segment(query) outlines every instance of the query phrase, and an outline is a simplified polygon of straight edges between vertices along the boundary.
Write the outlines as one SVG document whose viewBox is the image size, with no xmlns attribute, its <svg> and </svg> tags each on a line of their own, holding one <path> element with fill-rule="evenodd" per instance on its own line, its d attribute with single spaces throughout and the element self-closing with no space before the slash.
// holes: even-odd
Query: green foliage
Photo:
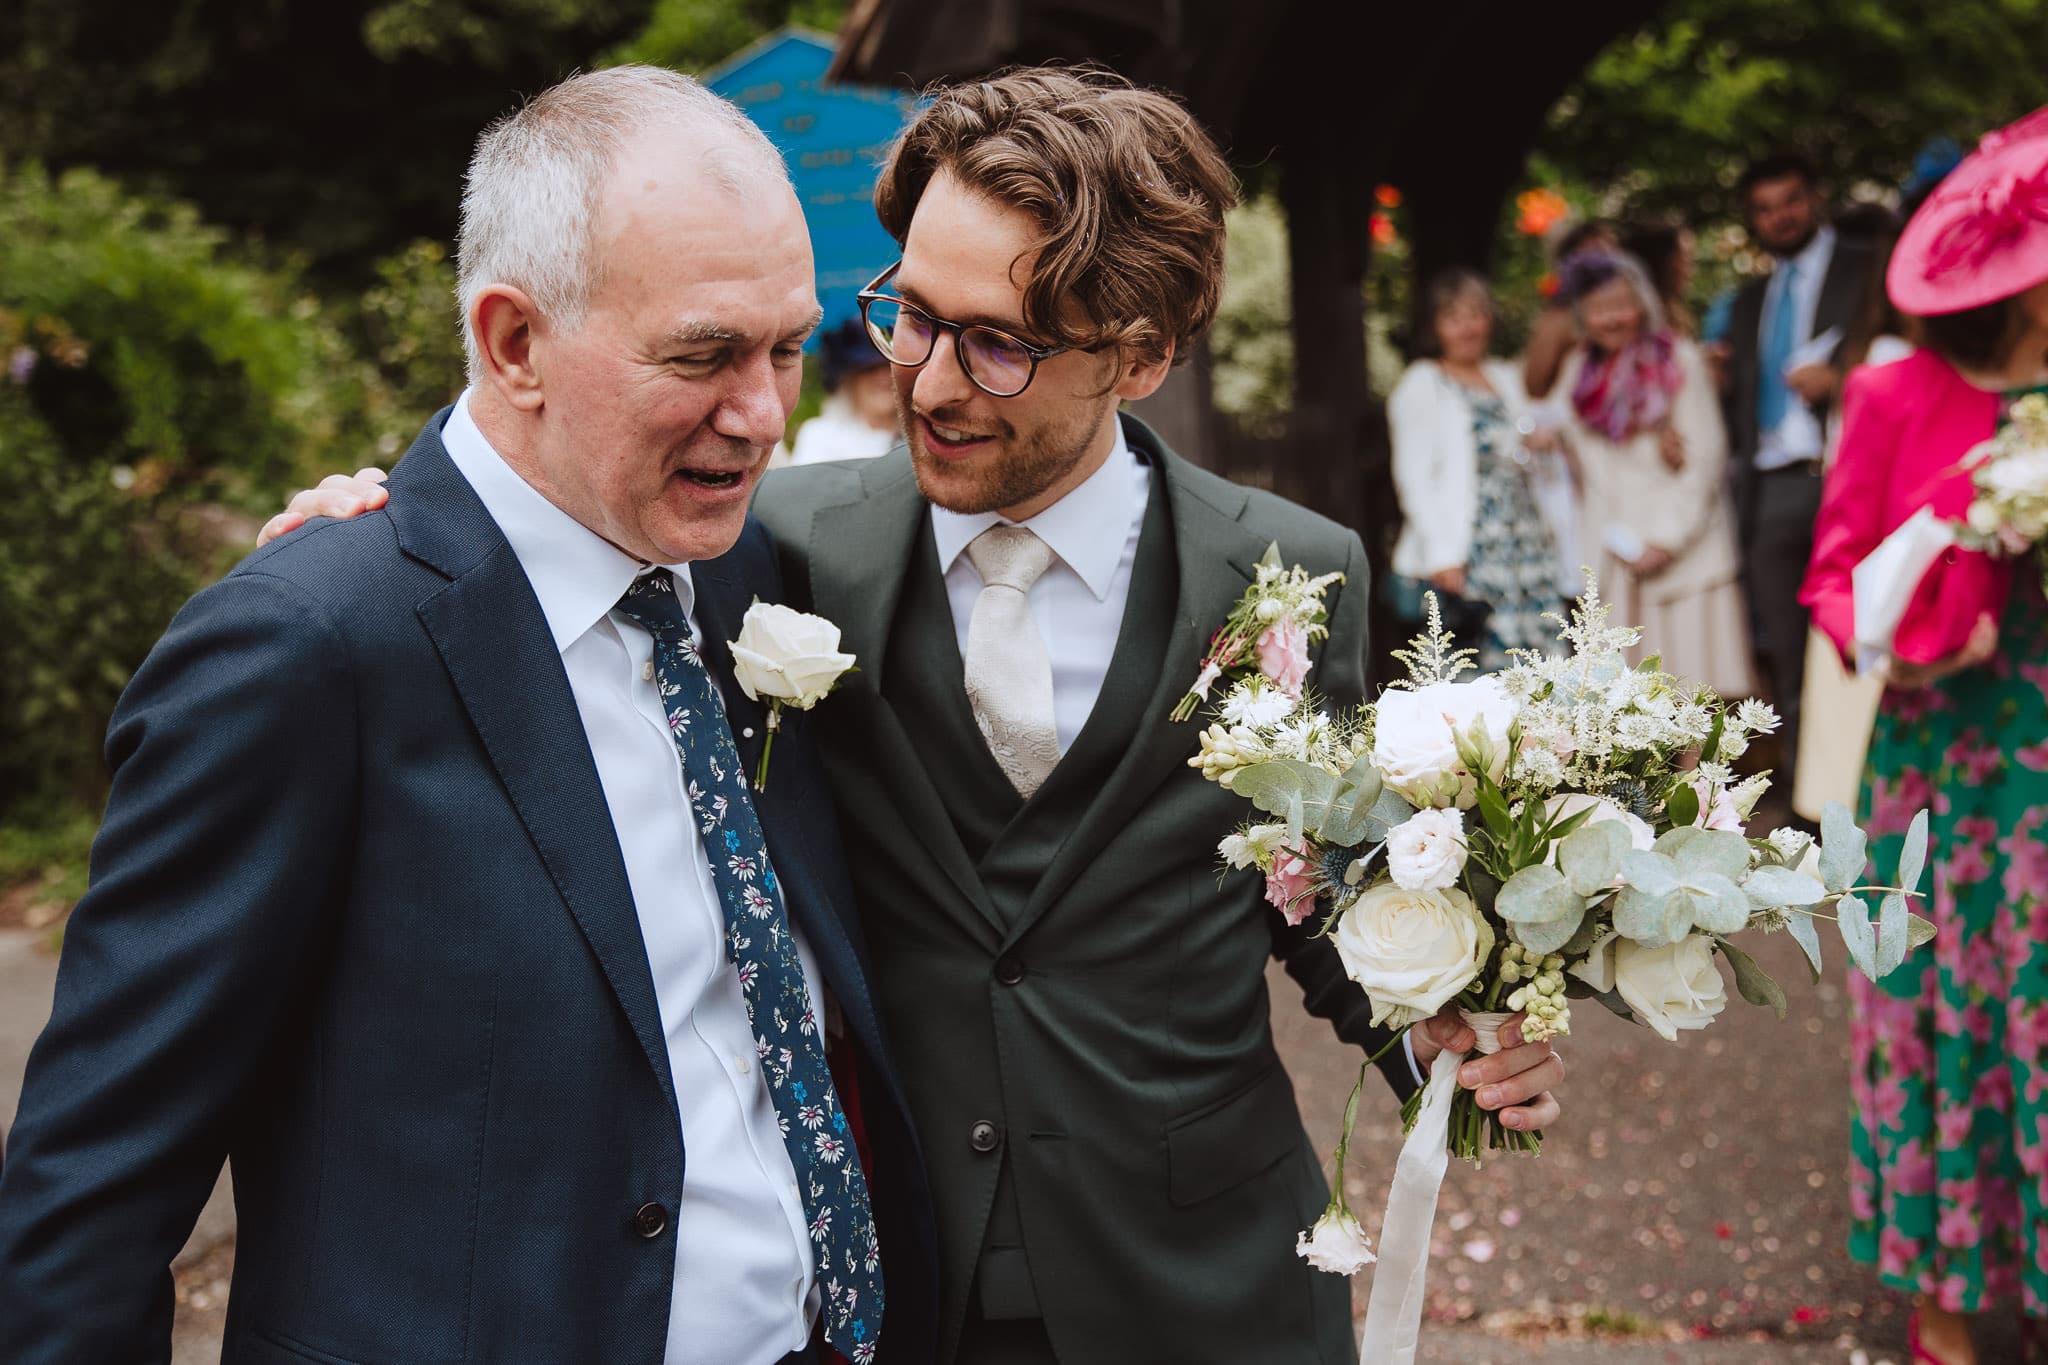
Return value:
<svg viewBox="0 0 2048 1365">
<path fill-rule="evenodd" d="M 1274 435 L 1283 430 L 1293 402 L 1293 357 L 1286 218 L 1274 196 L 1250 197 L 1227 217 L 1226 272 L 1218 313 L 1210 334 L 1213 400 L 1218 410 L 1236 417 L 1248 429 Z"/>
<path fill-rule="evenodd" d="M 1916 149 L 1939 133 L 1968 146 L 1978 135 L 2048 102 L 2048 1 L 2032 0 L 1960 5 L 1938 0 L 1814 0 L 1795 6 L 1775 0 L 1680 0 L 1605 48 L 1552 111 L 1537 149 L 1567 177 L 1611 188 L 1610 213 L 1677 210 L 1696 220 L 1740 217 L 1732 188 L 1745 160 L 1780 146 L 1805 151 L 1840 186 L 1896 186 L 1908 173 Z"/>
<path fill-rule="evenodd" d="M 790 25 L 829 34 L 837 31 L 847 9 L 846 0 L 656 0 L 641 32 L 606 55 L 602 64 L 644 62 L 701 74 L 765 35 Z"/>
</svg>

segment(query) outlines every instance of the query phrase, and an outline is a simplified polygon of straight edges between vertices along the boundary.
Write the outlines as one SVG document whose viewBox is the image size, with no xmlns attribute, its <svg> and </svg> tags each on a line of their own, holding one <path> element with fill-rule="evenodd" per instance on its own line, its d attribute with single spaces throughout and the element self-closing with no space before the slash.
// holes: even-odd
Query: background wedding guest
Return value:
<svg viewBox="0 0 2048 1365">
<path fill-rule="evenodd" d="M 1560 297 L 1552 297 L 1532 323 L 1523 356 L 1523 388 L 1531 402 L 1549 397 L 1568 353 L 1580 339 L 1577 321 L 1569 304 Z M 1571 256 L 1583 250 L 1619 250 L 1619 243 L 1614 226 L 1600 219 L 1587 219 L 1570 226 L 1558 240 L 1552 255 L 1554 269 L 1560 271 Z"/>
<path fill-rule="evenodd" d="M 1589 549 L 1598 542 L 1600 592 L 1621 620 L 1641 627 L 1644 641 L 1654 641 L 1668 671 L 1696 680 L 1730 697 L 1755 692 L 1738 575 L 1738 561 L 1724 487 L 1726 443 L 1710 380 L 1697 346 L 1669 332 L 1655 288 L 1638 262 L 1618 253 L 1582 252 L 1570 260 L 1560 290 L 1577 312 L 1586 340 L 1568 357 L 1559 387 L 1571 399 L 1567 432 L 1582 476 L 1584 531 Z M 1675 460 L 1663 434 L 1667 427 L 1683 448 Z"/>
<path fill-rule="evenodd" d="M 1389 399 L 1393 475 L 1405 522 L 1394 556 L 1398 604 L 1411 619 L 1421 615 L 1420 594 L 1425 586 L 1487 607 L 1484 639 L 1462 639 L 1479 648 L 1482 669 L 1505 667 L 1508 648 L 1543 649 L 1554 643 L 1554 628 L 1541 617 L 1562 610 L 1557 540 L 1536 498 L 1532 462 L 1548 463 L 1571 491 L 1554 436 L 1522 432 L 1527 413 L 1515 365 L 1488 357 L 1496 309 L 1486 280 L 1468 269 L 1454 268 L 1436 276 L 1428 287 L 1414 360 Z"/>
<path fill-rule="evenodd" d="M 1840 342 L 1872 267 L 1873 249 L 1867 241 L 1843 235 L 1827 224 L 1817 169 L 1804 157 L 1787 153 L 1764 157 L 1746 170 L 1738 185 L 1751 237 L 1777 262 L 1771 273 L 1742 287 L 1732 303 L 1725 340 L 1724 409 L 1746 588 L 1755 640 L 1782 722 L 1778 780 L 1789 788 L 1795 780 L 1808 619 L 1795 590 L 1812 548 L 1813 524 L 1820 498 L 1824 422 L 1840 386 Z"/>
<path fill-rule="evenodd" d="M 1871 744 L 1865 803 L 1878 866 L 1897 855 L 1912 811 L 1933 806 L 1933 951 L 1877 984 L 1854 979 L 1851 1255 L 1915 1298 L 1914 1360 L 1944 1365 L 1975 1362 L 1970 1319 L 2001 1300 L 2020 1299 L 2031 1357 L 2040 1358 L 2048 1309 L 2048 1139 L 2048 1064 L 2048 878 L 2042 873 L 2042 833 L 2048 826 L 2048 774 L 2038 752 L 2048 729 L 2048 607 L 2041 598 L 2038 556 L 1997 562 L 1960 550 L 1938 561 L 1916 599 L 1945 605 L 1923 632 L 1910 614 L 1881 669 L 1888 684 Z M 1891 300 L 1918 320 L 1922 349 L 1896 364 L 1860 369 L 1847 386 L 1840 459 L 1828 475 L 1803 602 L 1845 655 L 1853 645 L 1852 569 L 1921 506 L 1959 517 L 1971 490 L 1957 462 L 2001 424 L 2011 397 L 2048 387 L 2048 219 L 2010 210 L 2028 188 L 2048 184 L 2048 109 L 1984 142 L 1935 192 L 1905 229 L 1886 274 Z"/>
<path fill-rule="evenodd" d="M 1675 335 L 1697 340 L 1698 330 L 1688 299 L 1695 267 L 1695 239 L 1691 229 L 1676 221 L 1644 221 L 1630 226 L 1621 238 L 1621 249 L 1641 262 L 1654 287 L 1664 310 L 1666 324 Z"/>
<path fill-rule="evenodd" d="M 827 395 L 820 413 L 798 427 L 790 463 L 798 465 L 837 460 L 871 458 L 885 453 L 903 440 L 888 362 L 875 347 L 859 319 L 850 319 L 819 337 L 819 357 L 822 381 Z"/>
</svg>

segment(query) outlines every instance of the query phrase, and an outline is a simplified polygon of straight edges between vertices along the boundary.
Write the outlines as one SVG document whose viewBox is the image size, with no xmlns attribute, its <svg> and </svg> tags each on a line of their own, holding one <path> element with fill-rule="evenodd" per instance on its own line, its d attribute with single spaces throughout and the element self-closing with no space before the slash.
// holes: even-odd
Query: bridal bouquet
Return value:
<svg viewBox="0 0 2048 1365">
<path fill-rule="evenodd" d="M 2000 433 L 1971 452 L 1965 462 L 1971 473 L 1973 494 L 1957 539 L 1966 547 L 2009 556 L 2024 554 L 2048 538 L 2048 396 L 2032 394 L 2013 404 L 2009 423 Z"/>
<path fill-rule="evenodd" d="M 1709 1026 L 1727 1003 L 1718 955 L 1745 1001 L 1785 1011 L 1785 993 L 1734 940 L 1744 932 L 1789 932 L 1819 977 L 1819 920 L 1834 920 L 1858 969 L 1878 978 L 1934 933 L 1932 923 L 1909 912 L 1926 859 L 1926 813 L 1914 821 L 1893 887 L 1865 884 L 1866 838 L 1839 804 L 1826 810 L 1822 842 L 1786 828 L 1755 838 L 1746 827 L 1768 776 L 1737 779 L 1729 765 L 1778 720 L 1764 703 L 1734 703 L 1664 672 L 1654 657 L 1632 668 L 1624 656 L 1639 632 L 1612 625 L 1590 582 L 1582 605 L 1560 631 L 1564 655 L 1521 654 L 1505 672 L 1464 680 L 1472 651 L 1454 648 L 1430 597 L 1427 631 L 1401 652 L 1409 677 L 1354 713 L 1330 715 L 1311 696 L 1295 702 L 1255 677 L 1239 683 L 1221 702 L 1191 764 L 1263 813 L 1221 842 L 1224 861 L 1265 875 L 1268 899 L 1293 922 L 1318 914 L 1352 977 L 1373 999 L 1375 1020 L 1402 1029 L 1455 1004 L 1491 1052 L 1496 1026 L 1518 1010 L 1529 1041 L 1569 1034 L 1576 1002 L 1594 1001 L 1668 1039 Z M 1461 1055 L 1450 1055 L 1405 1110 L 1415 1145 L 1423 1113 L 1446 1127 L 1433 1141 L 1439 1181 L 1444 1153 L 1477 1161 L 1484 1150 L 1537 1151 L 1540 1135 L 1504 1129 L 1452 1080 Z M 1348 1112 L 1331 1207 L 1299 1249 L 1324 1268 L 1355 1269 L 1342 1166 L 1352 1114 Z"/>
</svg>

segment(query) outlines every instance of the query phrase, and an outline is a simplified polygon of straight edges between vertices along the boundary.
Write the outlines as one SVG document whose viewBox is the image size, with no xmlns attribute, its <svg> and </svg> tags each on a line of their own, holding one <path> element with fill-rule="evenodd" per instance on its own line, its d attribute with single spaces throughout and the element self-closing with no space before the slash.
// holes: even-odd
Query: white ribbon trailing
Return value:
<svg viewBox="0 0 2048 1365">
<path fill-rule="evenodd" d="M 1379 1239 L 1379 1257 L 1374 1273 L 1359 1350 L 1362 1365 L 1412 1365 L 1416 1357 L 1432 1226 L 1441 1186 L 1447 1170 L 1449 1115 L 1457 1089 L 1456 1075 L 1469 1053 L 1445 1051 L 1433 1061 L 1418 1117 L 1400 1152 Z M 1501 1050 L 1497 1030 L 1513 1015 L 1460 1011 L 1465 1022 L 1478 1035 L 1477 1051 L 1484 1056 Z"/>
</svg>

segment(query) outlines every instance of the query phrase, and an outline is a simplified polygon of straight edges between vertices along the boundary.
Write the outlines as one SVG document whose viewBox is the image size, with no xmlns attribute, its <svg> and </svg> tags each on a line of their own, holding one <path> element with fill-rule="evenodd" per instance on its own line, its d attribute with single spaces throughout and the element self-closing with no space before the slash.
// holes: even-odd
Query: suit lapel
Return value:
<svg viewBox="0 0 2048 1365">
<path fill-rule="evenodd" d="M 823 507 L 814 514 L 805 553 L 816 611 L 841 627 L 843 649 L 856 655 L 859 668 L 840 685 L 860 707 L 857 718 L 841 716 L 836 723 L 842 730 L 856 722 L 865 728 L 859 742 L 876 760 L 875 789 L 890 794 L 907 839 L 936 862 L 946 878 L 977 911 L 993 935 L 1004 923 L 987 893 L 918 752 L 917 744 L 881 691 L 892 625 L 928 518 L 928 509 L 907 461 L 876 472 L 860 500 Z M 912 841 L 907 831 L 921 831 Z"/>
<path fill-rule="evenodd" d="M 609 984 L 666 1096 L 674 1103 L 673 1085 L 653 982 L 619 845 L 566 673 L 533 591 L 513 551 L 440 445 L 437 419 L 394 472 L 390 513 L 405 551 L 453 578 L 415 608 L 529 837 Z"/>
<path fill-rule="evenodd" d="M 1121 824 L 1116 812 L 1131 810 L 1180 769 L 1197 747 L 1197 726 L 1172 722 L 1169 712 L 1193 683 L 1210 639 L 1253 578 L 1266 546 L 1239 524 L 1247 499 L 1242 489 L 1200 471 L 1172 453 L 1158 437 L 1134 418 L 1125 418 L 1127 438 L 1159 466 L 1167 500 L 1178 590 L 1163 600 L 1143 602 L 1133 596 L 1125 611 L 1172 611 L 1172 631 L 1157 678 L 1135 726 L 1125 756 L 1099 790 L 1033 892 L 1024 914 L 1008 930 L 1014 944 L 1094 860 Z"/>
</svg>

